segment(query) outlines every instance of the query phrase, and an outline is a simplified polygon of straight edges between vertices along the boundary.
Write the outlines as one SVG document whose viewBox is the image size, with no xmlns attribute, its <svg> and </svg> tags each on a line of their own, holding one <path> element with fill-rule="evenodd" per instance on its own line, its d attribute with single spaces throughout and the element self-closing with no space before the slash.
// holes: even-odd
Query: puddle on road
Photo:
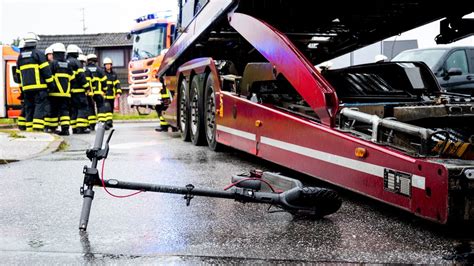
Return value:
<svg viewBox="0 0 474 266">
<path fill-rule="evenodd" d="M 161 142 L 155 141 L 150 141 L 146 142 L 131 142 L 116 144 L 112 144 L 110 145 L 110 149 L 134 149 L 143 147 L 152 146 L 159 144 Z"/>
<path fill-rule="evenodd" d="M 44 246 L 45 245 L 43 241 L 41 240 L 30 240 L 28 243 L 29 246 L 33 248 L 39 248 Z"/>
<path fill-rule="evenodd" d="M 470 264 L 474 263 L 474 241 L 467 241 L 459 244 L 454 247 L 454 253 L 443 257 L 445 260 L 449 260 L 456 263 Z"/>
</svg>

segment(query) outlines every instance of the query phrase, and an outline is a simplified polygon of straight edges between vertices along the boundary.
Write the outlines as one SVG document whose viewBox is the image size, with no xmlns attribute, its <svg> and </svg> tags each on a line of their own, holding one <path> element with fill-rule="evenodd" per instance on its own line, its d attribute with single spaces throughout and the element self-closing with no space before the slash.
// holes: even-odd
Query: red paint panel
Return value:
<svg viewBox="0 0 474 266">
<path fill-rule="evenodd" d="M 238 32 L 270 62 L 275 66 L 278 72 L 283 74 L 286 78 L 305 100 L 313 109 L 325 125 L 334 126 L 335 122 L 335 116 L 338 110 L 338 101 L 337 96 L 333 88 L 320 75 L 315 68 L 295 46 L 281 33 L 274 28 L 264 22 L 247 15 L 238 13 L 229 15 L 229 23 Z"/>
<path fill-rule="evenodd" d="M 437 221 L 442 223 L 446 222 L 448 212 L 447 207 L 447 173 L 443 166 L 422 159 L 418 160 L 386 147 L 378 146 L 368 141 L 364 141 L 338 131 L 307 120 L 302 119 L 249 101 L 227 93 L 225 98 L 224 109 L 228 108 L 230 103 L 244 108 L 247 117 L 238 123 L 228 124 L 239 130 L 247 131 L 251 129 L 251 120 L 261 120 L 263 125 L 256 130 L 258 146 L 257 156 L 338 185 L 412 212 L 419 216 Z M 409 197 L 391 192 L 384 189 L 383 179 L 381 175 L 374 175 L 364 171 L 350 168 L 337 158 L 332 157 L 329 162 L 261 143 L 262 137 L 265 137 L 327 153 L 329 157 L 333 155 L 371 164 L 380 169 L 386 168 L 424 177 L 426 185 L 431 191 L 431 196 L 427 195 L 426 191 L 412 186 L 411 191 L 413 195 Z M 368 152 L 368 156 L 363 159 L 358 159 L 353 152 L 359 147 L 365 148 Z M 247 151 L 242 141 L 235 139 L 225 143 L 236 148 Z M 229 121 L 229 113 L 224 112 L 225 116 L 221 121 Z M 438 168 L 442 171 L 442 175 L 438 175 Z"/>
</svg>

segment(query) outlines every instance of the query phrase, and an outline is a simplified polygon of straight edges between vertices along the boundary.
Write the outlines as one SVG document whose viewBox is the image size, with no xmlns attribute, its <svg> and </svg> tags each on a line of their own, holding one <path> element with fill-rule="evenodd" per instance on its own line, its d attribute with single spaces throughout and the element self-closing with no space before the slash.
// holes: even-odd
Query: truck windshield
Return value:
<svg viewBox="0 0 474 266">
<path fill-rule="evenodd" d="M 402 52 L 393 58 L 391 61 L 421 61 L 428 65 L 429 68 L 434 71 L 433 67 L 434 68 L 436 64 L 445 53 L 448 50 L 444 49 L 426 49 L 422 50 L 409 50 Z"/>
<path fill-rule="evenodd" d="M 165 47 L 166 33 L 166 24 L 156 24 L 154 27 L 133 33 L 133 49 L 132 60 L 139 60 L 143 59 L 152 58 L 158 56 Z"/>
</svg>

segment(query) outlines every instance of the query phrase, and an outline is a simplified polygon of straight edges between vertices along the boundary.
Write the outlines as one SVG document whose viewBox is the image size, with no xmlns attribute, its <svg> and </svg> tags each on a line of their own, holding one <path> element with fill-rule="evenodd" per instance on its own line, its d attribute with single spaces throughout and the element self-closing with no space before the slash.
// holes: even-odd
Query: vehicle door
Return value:
<svg viewBox="0 0 474 266">
<path fill-rule="evenodd" d="M 474 94 L 474 70 L 472 64 L 470 64 L 468 58 L 471 59 L 470 50 L 462 49 L 456 49 L 451 52 L 447 57 L 444 63 L 444 75 L 443 80 L 446 82 L 440 84 L 448 91 L 453 92 L 470 94 Z"/>
<path fill-rule="evenodd" d="M 15 82 L 14 77 L 16 70 L 16 61 L 7 61 L 6 66 L 5 80 L 6 90 L 6 99 L 7 117 L 17 117 L 19 114 L 19 110 L 21 107 L 21 100 L 18 99 L 21 93 L 20 88 L 20 84 Z"/>
</svg>

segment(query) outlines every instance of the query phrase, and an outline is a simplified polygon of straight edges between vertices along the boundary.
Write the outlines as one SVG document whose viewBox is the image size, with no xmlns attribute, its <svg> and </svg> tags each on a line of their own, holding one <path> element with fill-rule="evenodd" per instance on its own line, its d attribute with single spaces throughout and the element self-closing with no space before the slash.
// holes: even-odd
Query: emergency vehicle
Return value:
<svg viewBox="0 0 474 266">
<path fill-rule="evenodd" d="M 1 90 L 0 97 L 0 117 L 5 118 L 15 118 L 19 116 L 21 108 L 21 102 L 18 98 L 20 97 L 21 92 L 20 85 L 15 82 L 13 76 L 16 70 L 16 63 L 19 53 L 17 49 L 11 46 L 7 45 L 0 45 L 0 86 Z"/>
<path fill-rule="evenodd" d="M 330 1 L 323 4 L 316 1 L 224 0 L 194 1 L 180 1 L 178 26 L 183 29 L 163 59 L 158 75 L 174 93 L 174 98 L 165 115 L 167 122 L 180 129 L 183 139 L 197 145 L 206 144 L 215 151 L 224 145 L 235 148 L 410 212 L 420 217 L 440 223 L 474 220 L 474 104 L 470 96 L 442 91 L 430 69 L 423 62 L 396 62 L 376 63 L 318 72 L 315 65 L 408 30 L 440 19 L 440 33 L 436 38 L 437 43 L 448 43 L 473 34 L 473 20 L 462 17 L 474 11 L 474 3 L 457 0 L 440 5 L 427 1 Z"/>
<path fill-rule="evenodd" d="M 136 107 L 139 113 L 148 113 L 144 110 L 154 109 L 156 105 L 161 105 L 161 93 L 162 85 L 156 77 L 157 71 L 161 63 L 164 54 L 169 47 L 173 40 L 175 29 L 175 23 L 171 21 L 170 16 L 158 16 L 158 14 L 150 14 L 136 19 L 136 24 L 128 37 L 133 38 L 133 45 L 131 59 L 129 63 L 129 79 L 130 89 L 127 101 L 128 105 L 132 107 Z"/>
</svg>

